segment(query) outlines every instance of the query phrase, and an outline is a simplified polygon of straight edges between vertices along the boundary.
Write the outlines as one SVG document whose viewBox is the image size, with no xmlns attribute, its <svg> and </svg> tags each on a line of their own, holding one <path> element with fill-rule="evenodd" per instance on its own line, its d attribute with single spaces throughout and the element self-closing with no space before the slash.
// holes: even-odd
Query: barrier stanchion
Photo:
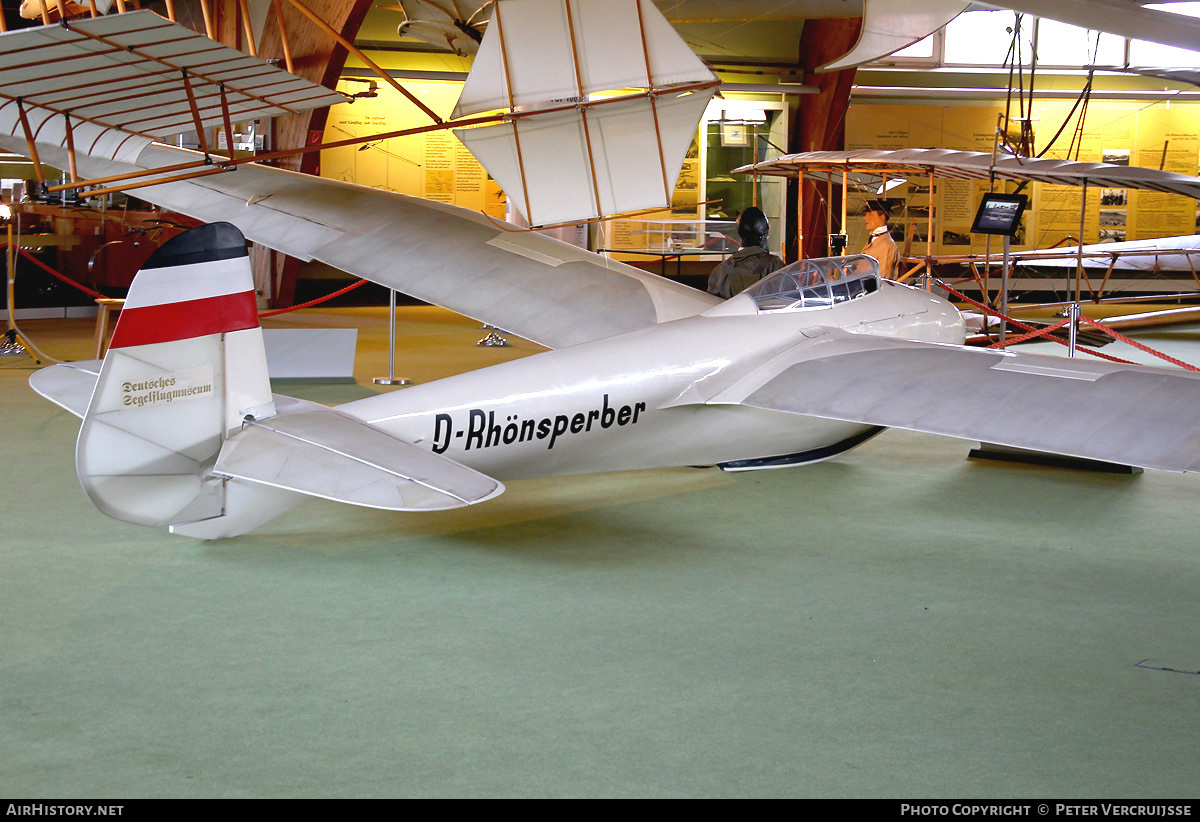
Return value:
<svg viewBox="0 0 1200 822">
<path fill-rule="evenodd" d="M 935 278 L 936 283 L 952 295 L 978 308 L 988 314 L 998 317 L 1006 322 L 1010 322 L 1028 332 L 1039 330 L 1025 323 L 1003 314 L 959 292 L 940 279 Z M 1136 364 L 1131 361 L 1120 359 L 1086 347 L 1078 347 L 1078 349 L 1102 359 L 1122 364 Z M 1062 340 L 1050 335 L 1048 339 L 1065 346 L 1069 345 L 1067 341 Z"/>
<path fill-rule="evenodd" d="M 395 372 L 396 326 L 396 293 L 395 289 L 389 289 L 389 364 L 387 377 L 377 377 L 373 379 L 374 383 L 379 385 L 402 386 L 412 385 L 412 381 L 405 378 L 396 378 Z"/>
</svg>

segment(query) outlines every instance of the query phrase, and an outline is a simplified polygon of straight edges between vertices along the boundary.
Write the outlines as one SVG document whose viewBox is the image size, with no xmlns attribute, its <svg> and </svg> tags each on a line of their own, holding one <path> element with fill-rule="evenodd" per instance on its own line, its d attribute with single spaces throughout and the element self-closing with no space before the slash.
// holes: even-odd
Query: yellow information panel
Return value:
<svg viewBox="0 0 1200 822">
<path fill-rule="evenodd" d="M 450 130 L 441 130 L 321 151 L 321 174 L 325 176 L 456 205 L 504 219 L 506 200 L 500 188 Z M 353 104 L 331 107 L 324 139 L 329 142 L 429 125 L 431 121 L 388 84 L 377 81 L 377 96 L 356 99 Z M 437 82 L 406 82 L 405 86 L 441 117 L 448 118 L 461 90 L 461 84 Z M 342 80 L 338 89 L 352 95 L 366 90 L 367 86 L 359 82 Z"/>
<path fill-rule="evenodd" d="M 1035 102 L 1029 117 L 1033 132 L 1035 153 L 1043 151 L 1066 121 L 1066 126 L 1043 157 L 1133 165 L 1196 176 L 1200 157 L 1200 106 L 1093 101 L 1088 108 L 1080 139 L 1070 148 L 1078 119 L 1071 116 L 1072 99 Z M 944 148 L 991 152 L 1003 103 L 976 106 L 888 105 L 853 105 L 847 117 L 846 149 Z M 1082 235 L 1085 243 L 1148 239 L 1191 234 L 1198 230 L 1197 202 L 1189 197 L 1146 191 L 1089 187 Z M 1079 234 L 1082 188 L 1033 183 L 1023 189 L 1032 199 L 1012 248 L 1022 250 L 1048 247 Z M 938 179 L 934 183 L 934 254 L 982 253 L 986 237 L 969 233 L 975 212 L 988 183 Z M 929 203 L 927 178 L 889 190 L 886 195 L 893 207 L 893 232 L 914 238 L 913 253 L 923 253 Z M 850 212 L 860 211 L 862 201 L 875 194 L 857 191 L 850 200 Z M 997 190 L 1014 191 L 1015 183 L 997 184 Z M 852 224 L 852 247 L 858 233 Z"/>
</svg>

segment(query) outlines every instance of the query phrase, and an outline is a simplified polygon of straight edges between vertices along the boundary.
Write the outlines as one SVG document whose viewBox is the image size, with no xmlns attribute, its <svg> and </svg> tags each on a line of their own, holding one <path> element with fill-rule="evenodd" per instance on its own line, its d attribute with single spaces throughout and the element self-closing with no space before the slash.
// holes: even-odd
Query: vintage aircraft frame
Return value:
<svg viewBox="0 0 1200 822">
<path fill-rule="evenodd" d="M 208 223 L 163 245 L 136 278 L 105 360 L 52 366 L 31 377 L 33 389 L 82 418 L 76 456 L 81 484 L 100 510 L 120 519 L 209 540 L 246 533 L 312 496 L 390 510 L 430 510 L 480 503 L 500 493 L 507 479 L 675 465 L 715 464 L 735 471 L 827 460 L 891 426 L 1149 468 L 1188 472 L 1200 468 L 1200 437 L 1193 414 L 1200 401 L 1200 374 L 963 347 L 963 320 L 952 304 L 928 292 L 882 279 L 866 257 L 798 261 L 728 302 L 533 232 L 454 206 L 251 163 L 228 172 L 146 185 L 138 196 Z M 510 331 L 553 349 L 534 356 L 333 408 L 271 394 L 254 303 L 246 239 L 305 260 L 316 260 Z M 62 167 L 74 156 L 80 175 L 114 177 L 197 163 L 203 156 L 97 120 L 73 122 L 64 110 L 0 103 L 0 146 Z"/>
</svg>

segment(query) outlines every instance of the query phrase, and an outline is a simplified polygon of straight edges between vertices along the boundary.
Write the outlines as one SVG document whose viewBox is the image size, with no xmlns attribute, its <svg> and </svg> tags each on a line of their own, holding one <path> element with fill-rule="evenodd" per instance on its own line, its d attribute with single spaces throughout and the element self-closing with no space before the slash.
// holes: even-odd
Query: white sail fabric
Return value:
<svg viewBox="0 0 1200 822">
<path fill-rule="evenodd" d="M 701 115 L 716 89 L 707 89 L 657 97 L 641 96 L 587 108 L 572 108 L 485 127 L 457 130 L 456 135 L 496 180 L 532 225 L 546 225 L 649 208 L 668 207 L 681 165 Z"/>
<path fill-rule="evenodd" d="M 660 87 L 685 83 L 713 81 L 715 77 L 682 40 L 650 0 L 504 0 L 498 4 L 453 114 L 455 118 L 485 111 L 513 108 L 543 108 L 598 92 L 617 89 Z"/>
<path fill-rule="evenodd" d="M 124 133 L 112 136 L 121 144 L 131 133 L 158 140 L 196 129 L 196 114 L 206 129 L 224 126 L 226 105 L 232 120 L 267 118 L 345 102 L 345 96 L 291 74 L 148 11 L 144 10 L 73 21 L 68 25 L 41 26 L 0 33 L 0 108 L 17 109 L 12 100 L 24 103 L 32 130 L 44 141 L 49 135 L 42 126 L 65 135 L 64 112 L 70 113 L 75 143 L 80 149 L 99 137 L 98 129 L 116 129 Z M 64 77 L 77 78 L 71 87 L 62 81 Z M 92 129 L 86 136 L 78 129 Z"/>
<path fill-rule="evenodd" d="M 496 4 L 489 27 L 454 112 L 454 117 L 507 108 L 512 118 L 501 124 L 455 132 L 534 227 L 667 206 L 684 156 L 700 118 L 719 81 L 682 40 L 650 0 L 505 0 Z M 610 96 L 625 89 L 647 89 L 646 95 Z"/>
</svg>

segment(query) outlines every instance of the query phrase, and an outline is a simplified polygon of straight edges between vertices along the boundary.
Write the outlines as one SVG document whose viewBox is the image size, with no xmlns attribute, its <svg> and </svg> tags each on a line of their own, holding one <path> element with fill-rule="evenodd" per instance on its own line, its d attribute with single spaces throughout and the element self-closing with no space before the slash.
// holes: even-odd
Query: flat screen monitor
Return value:
<svg viewBox="0 0 1200 822">
<path fill-rule="evenodd" d="M 1027 204 L 1027 195 L 1017 194 L 988 193 L 983 195 L 971 231 L 977 233 L 1013 236 L 1017 230 L 1021 216 Z"/>
</svg>

